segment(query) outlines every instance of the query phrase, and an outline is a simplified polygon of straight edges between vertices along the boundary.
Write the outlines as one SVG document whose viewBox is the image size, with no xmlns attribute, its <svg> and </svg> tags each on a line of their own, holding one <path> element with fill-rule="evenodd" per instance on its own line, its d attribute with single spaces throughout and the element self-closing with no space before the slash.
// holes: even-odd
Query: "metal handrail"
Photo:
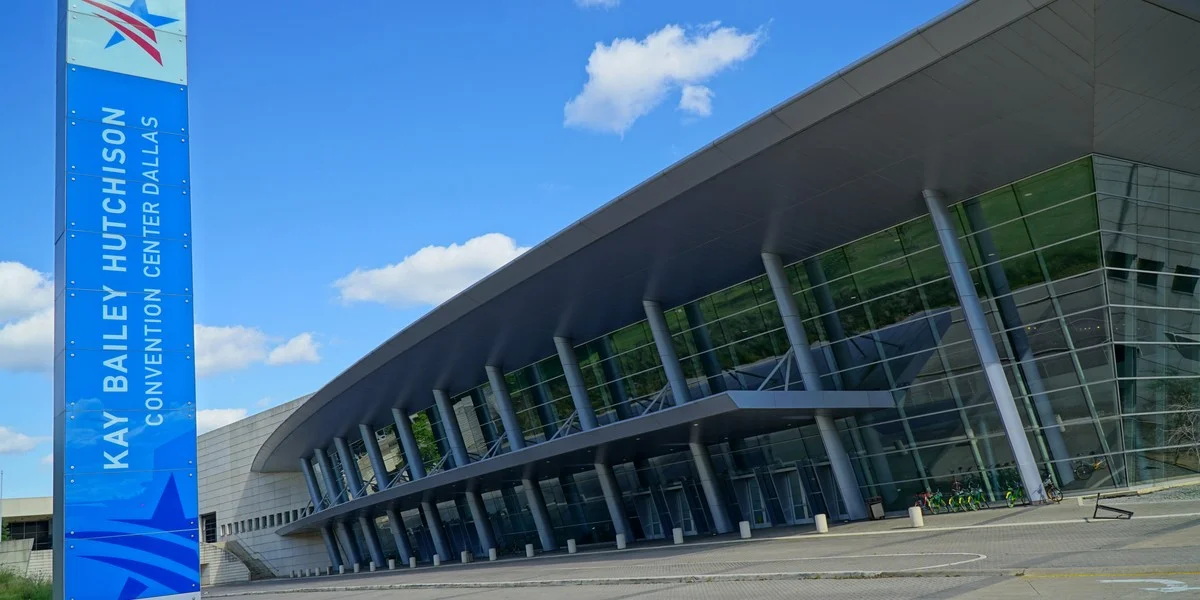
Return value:
<svg viewBox="0 0 1200 600">
<path fill-rule="evenodd" d="M 574 411 L 553 436 L 546 441 L 551 441 L 564 435 L 564 432 L 568 432 L 572 423 L 578 416 L 578 411 Z"/>
</svg>

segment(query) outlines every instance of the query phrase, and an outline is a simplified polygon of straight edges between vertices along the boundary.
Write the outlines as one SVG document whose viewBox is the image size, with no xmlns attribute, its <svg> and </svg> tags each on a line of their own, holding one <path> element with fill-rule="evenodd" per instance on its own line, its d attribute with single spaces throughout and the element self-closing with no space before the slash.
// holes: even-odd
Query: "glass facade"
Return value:
<svg viewBox="0 0 1200 600">
<path fill-rule="evenodd" d="M 1030 447 L 1044 476 L 1069 493 L 1141 485 L 1200 472 L 1200 177 L 1091 155 L 953 205 L 949 209 Z M 896 406 L 836 420 L 864 497 L 881 497 L 887 510 L 904 510 L 924 490 L 949 489 L 955 482 L 978 483 L 992 500 L 1003 500 L 1005 486 L 1016 477 L 1014 458 L 929 216 L 923 216 L 785 267 L 826 390 L 890 391 Z M 677 526 L 688 535 L 715 533 L 713 509 L 760 528 L 809 522 L 817 512 L 836 516 L 844 510 L 819 433 L 812 421 L 800 419 L 743 439 L 730 439 L 708 447 L 725 505 L 709 507 L 690 452 L 676 448 L 613 467 L 635 539 L 664 538 Z M 734 390 L 800 389 L 799 376 L 776 368 L 790 347 L 769 282 L 762 275 L 663 312 L 693 398 Z M 601 424 L 635 418 L 669 404 L 670 388 L 648 324 L 643 320 L 574 347 L 591 406 Z M 575 432 L 579 426 L 560 360 L 556 354 L 504 375 L 527 446 Z M 557 542 L 610 542 L 616 535 L 595 470 L 581 467 L 540 481 Z M 473 461 L 510 451 L 491 387 L 485 384 L 454 397 L 454 411 Z M 538 538 L 520 480 L 483 493 L 492 529 L 502 549 L 515 552 Z M 453 546 L 482 552 L 462 498 L 437 505 Z M 447 460 L 444 429 L 434 408 L 413 416 L 427 467 Z M 404 523 L 423 559 L 433 550 L 418 514 L 410 510 Z M 404 462 L 393 435 L 381 429 L 380 440 L 389 439 L 389 469 Z"/>
</svg>

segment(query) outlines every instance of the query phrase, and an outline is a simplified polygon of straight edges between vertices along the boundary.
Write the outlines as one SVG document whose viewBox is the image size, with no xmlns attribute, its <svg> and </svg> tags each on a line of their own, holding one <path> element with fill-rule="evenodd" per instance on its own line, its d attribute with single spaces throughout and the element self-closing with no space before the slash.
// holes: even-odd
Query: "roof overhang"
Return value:
<svg viewBox="0 0 1200 600">
<path fill-rule="evenodd" d="M 387 509 L 406 510 L 425 502 L 439 502 L 452 499 L 465 490 L 496 489 L 526 478 L 535 480 L 592 468 L 595 463 L 622 464 L 640 457 L 662 454 L 664 448 L 685 448 L 692 442 L 715 444 L 728 439 L 774 431 L 782 423 L 804 424 L 811 421 L 817 411 L 825 411 L 835 417 L 896 406 L 890 392 L 806 391 L 737 391 L 722 393 L 678 406 L 673 406 L 645 416 L 616 422 L 427 476 L 307 516 L 277 530 L 281 536 L 310 530 L 332 520 L 344 520 L 362 515 L 370 517 L 383 515 Z"/>
<path fill-rule="evenodd" d="M 966 198 L 1092 152 L 1200 173 L 1200 30 L 1193 3 L 1175 0 L 980 0 L 960 5 L 698 151 L 562 231 L 416 321 L 327 384 L 272 433 L 252 463 L 255 471 L 295 471 L 298 458 L 337 435 L 355 435 L 358 423 L 385 425 L 392 405 L 415 411 L 431 405 L 433 387 L 461 392 L 483 383 L 486 363 L 512 369 L 554 354 L 554 335 L 584 341 L 644 318 L 640 300 L 655 299 L 670 307 L 760 274 L 763 250 L 797 260 L 923 214 L 920 190 L 937 187 L 951 200 Z"/>
</svg>

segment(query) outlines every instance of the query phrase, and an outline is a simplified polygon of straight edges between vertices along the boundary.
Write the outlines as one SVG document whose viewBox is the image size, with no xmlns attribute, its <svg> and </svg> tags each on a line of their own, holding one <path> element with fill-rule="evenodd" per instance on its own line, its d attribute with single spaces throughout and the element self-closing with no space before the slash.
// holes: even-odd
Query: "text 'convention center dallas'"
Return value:
<svg viewBox="0 0 1200 600">
<path fill-rule="evenodd" d="M 315 393 L 200 437 L 200 511 L 205 540 L 235 554 L 251 574 L 275 575 L 338 566 L 459 560 L 460 554 L 512 556 L 591 545 L 637 545 L 652 540 L 736 533 L 743 521 L 753 528 L 789 527 L 826 514 L 832 523 L 907 509 L 919 493 L 975 485 L 990 502 L 1019 487 L 1034 502 L 1052 485 L 1069 495 L 1151 485 L 1200 473 L 1200 4 L 1186 0 L 980 0 L 967 2 L 728 134 L 573 224 L 399 332 Z"/>
</svg>

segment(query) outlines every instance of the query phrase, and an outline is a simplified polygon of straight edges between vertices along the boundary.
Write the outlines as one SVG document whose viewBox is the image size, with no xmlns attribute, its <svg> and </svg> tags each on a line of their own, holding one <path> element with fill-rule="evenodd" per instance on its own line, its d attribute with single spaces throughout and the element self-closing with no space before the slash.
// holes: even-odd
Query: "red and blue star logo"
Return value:
<svg viewBox="0 0 1200 600">
<path fill-rule="evenodd" d="M 163 64 L 162 58 L 155 29 L 177 21 L 178 19 L 151 14 L 148 9 L 145 0 L 135 0 L 128 6 L 119 5 L 113 0 L 82 0 L 87 4 L 95 8 L 95 15 L 107 22 L 116 29 L 105 48 L 129 41 L 137 45 L 159 64 Z"/>
</svg>

